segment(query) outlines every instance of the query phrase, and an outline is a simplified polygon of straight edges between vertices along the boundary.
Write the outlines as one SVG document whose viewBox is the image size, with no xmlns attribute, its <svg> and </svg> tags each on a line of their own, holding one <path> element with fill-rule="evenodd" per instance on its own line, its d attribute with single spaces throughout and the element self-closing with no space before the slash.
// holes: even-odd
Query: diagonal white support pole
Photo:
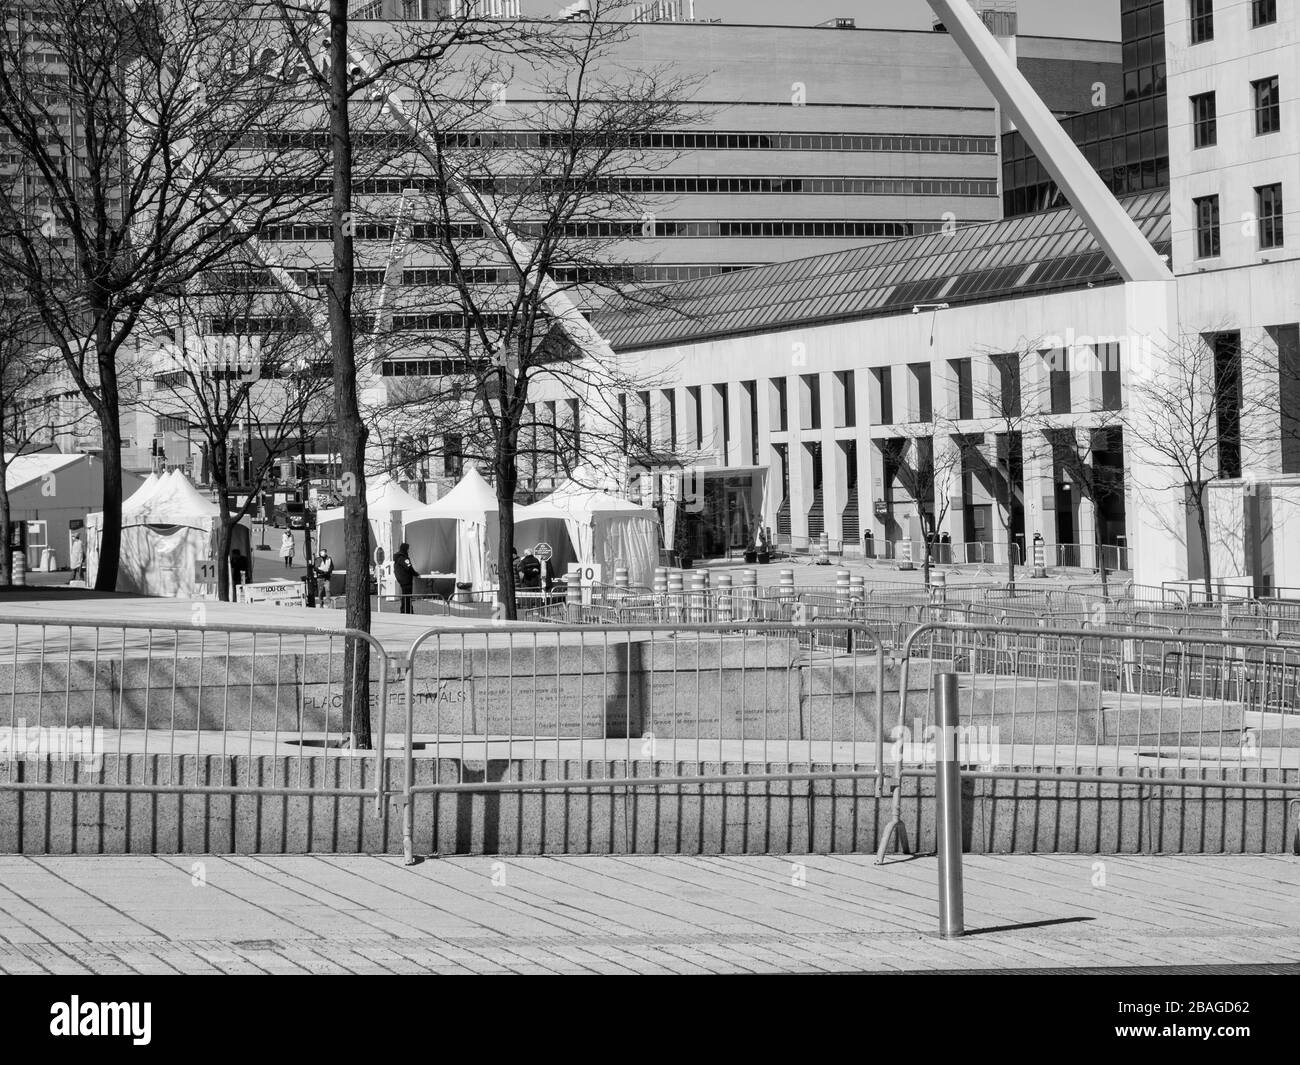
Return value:
<svg viewBox="0 0 1300 1065">
<path fill-rule="evenodd" d="M 1125 281 L 1172 281 L 1172 273 L 1015 65 L 966 0 L 927 0 L 990 91 L 1015 122 L 1017 127 Z"/>
</svg>

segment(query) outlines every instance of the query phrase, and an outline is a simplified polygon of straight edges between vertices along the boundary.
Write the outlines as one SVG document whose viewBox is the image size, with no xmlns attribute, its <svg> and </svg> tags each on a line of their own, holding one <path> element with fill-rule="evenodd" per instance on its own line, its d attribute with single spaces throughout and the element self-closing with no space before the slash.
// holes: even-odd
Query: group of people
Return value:
<svg viewBox="0 0 1300 1065">
<path fill-rule="evenodd" d="M 544 561 L 535 554 L 533 548 L 525 549 L 523 557 L 519 556 L 517 550 L 513 552 L 513 559 L 517 588 L 522 591 L 534 591 L 549 590 L 554 578 L 550 559 Z"/>
</svg>

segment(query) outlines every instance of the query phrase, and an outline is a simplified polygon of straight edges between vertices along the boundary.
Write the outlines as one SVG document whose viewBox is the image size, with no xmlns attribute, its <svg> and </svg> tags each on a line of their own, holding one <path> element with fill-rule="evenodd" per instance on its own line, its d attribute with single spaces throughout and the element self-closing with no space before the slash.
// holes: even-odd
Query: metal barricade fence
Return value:
<svg viewBox="0 0 1300 1065">
<path fill-rule="evenodd" d="M 291 795 L 370 797 L 382 804 L 384 793 L 382 757 L 387 727 L 388 657 L 376 638 L 360 631 L 292 625 L 207 623 L 197 602 L 194 625 L 0 615 L 0 671 L 9 678 L 8 714 L 0 700 L 0 769 L 10 762 L 10 772 L 0 774 L 0 790 L 29 791 Z M 313 768 L 317 756 L 339 764 L 336 772 L 321 775 Z M 366 692 L 374 713 L 364 719 L 355 712 L 361 693 Z M 361 750 L 353 741 L 365 732 L 368 720 L 374 751 Z"/>
<path fill-rule="evenodd" d="M 506 628 L 437 628 L 418 636 L 400 662 L 405 690 L 405 761 L 401 791 L 406 859 L 413 857 L 417 800 L 447 792 L 512 792 L 642 788 L 715 783 L 874 779 L 878 796 L 883 778 L 886 666 L 884 650 L 866 627 L 837 622 L 796 625 L 749 621 L 732 624 L 589 626 L 517 625 Z M 508 766 L 522 775 L 517 779 L 491 779 L 477 766 Z M 853 628 L 848 648 L 824 637 Z M 446 765 L 454 766 L 454 779 L 446 779 Z"/>
<path fill-rule="evenodd" d="M 1300 792 L 1300 719 L 1296 699 L 1300 650 L 1260 642 L 1154 632 L 1050 631 L 1027 627 L 991 629 L 976 625 L 929 622 L 912 631 L 902 652 L 897 715 L 889 730 L 893 767 L 891 814 L 878 842 L 878 862 L 896 841 L 908 849 L 901 811 L 903 779 L 935 727 L 936 677 L 959 673 L 960 728 L 944 741 L 955 745 L 962 778 L 1124 786 L 1150 789 L 1193 788 L 1243 792 Z"/>
</svg>

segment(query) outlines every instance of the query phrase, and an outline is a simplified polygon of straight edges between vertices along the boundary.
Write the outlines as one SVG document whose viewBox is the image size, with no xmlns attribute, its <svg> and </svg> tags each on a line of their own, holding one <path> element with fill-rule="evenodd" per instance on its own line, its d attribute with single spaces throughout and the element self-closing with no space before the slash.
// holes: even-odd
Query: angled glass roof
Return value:
<svg viewBox="0 0 1300 1065">
<path fill-rule="evenodd" d="M 719 274 L 665 287 L 665 304 L 606 309 L 595 316 L 598 328 L 616 350 L 655 347 L 769 328 L 904 313 L 920 302 L 984 302 L 1033 293 L 1119 282 L 1119 275 L 1071 207 L 1054 211 L 963 227 L 948 236 L 941 232 L 894 240 L 793 261 Z M 1159 253 L 1168 254 L 1171 230 L 1167 189 L 1120 198 L 1121 203 Z"/>
</svg>

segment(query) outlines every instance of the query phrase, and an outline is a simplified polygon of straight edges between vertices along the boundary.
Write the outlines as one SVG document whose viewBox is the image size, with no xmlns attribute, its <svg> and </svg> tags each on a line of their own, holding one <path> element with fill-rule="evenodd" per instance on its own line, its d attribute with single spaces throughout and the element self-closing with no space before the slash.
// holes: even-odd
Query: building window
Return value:
<svg viewBox="0 0 1300 1065">
<path fill-rule="evenodd" d="M 1252 82 L 1254 101 L 1256 135 L 1264 135 L 1279 131 L 1281 127 L 1280 114 L 1279 80 L 1276 76 Z"/>
<path fill-rule="evenodd" d="M 1218 454 L 1218 476 L 1227 479 L 1241 478 L 1242 472 L 1241 446 L 1242 380 L 1242 355 L 1239 333 L 1214 334 L 1210 339 L 1213 347 L 1215 370 L 1215 406 L 1217 418 Z"/>
<path fill-rule="evenodd" d="M 1214 40 L 1214 23 L 1213 0 L 1190 0 L 1191 36 L 1191 43 L 1196 44 Z"/>
<path fill-rule="evenodd" d="M 1260 249 L 1280 248 L 1284 245 L 1282 185 L 1277 183 L 1255 188 L 1256 212 L 1259 222 Z"/>
<path fill-rule="evenodd" d="M 957 416 L 959 420 L 968 420 L 974 418 L 974 394 L 972 374 L 972 362 L 969 357 L 952 361 L 957 395 Z"/>
<path fill-rule="evenodd" d="M 1252 0 L 1252 28 L 1277 23 L 1277 7 L 1276 0 Z"/>
<path fill-rule="evenodd" d="M 1121 345 L 1115 341 L 1096 345 L 1095 349 L 1101 375 L 1101 406 L 1103 411 L 1119 411 L 1122 406 L 1121 362 Z"/>
<path fill-rule="evenodd" d="M 1069 414 L 1072 410 L 1071 379 L 1069 361 L 1069 349 L 1063 348 L 1050 351 L 1050 401 L 1052 414 Z"/>
<path fill-rule="evenodd" d="M 1281 472 L 1285 474 L 1300 474 L 1300 324 L 1291 324 L 1268 329 L 1278 348 L 1278 376 L 1281 443 Z"/>
<path fill-rule="evenodd" d="M 777 416 L 777 432 L 788 432 L 788 414 L 787 381 L 785 377 L 771 379 L 776 394 Z"/>
<path fill-rule="evenodd" d="M 1193 200 L 1196 229 L 1197 257 L 1203 259 L 1221 255 L 1219 208 L 1219 196 L 1213 195 Z"/>
<path fill-rule="evenodd" d="M 1194 148 L 1201 148 L 1215 145 L 1217 141 L 1217 118 L 1216 95 L 1213 91 L 1191 97 L 1194 140 Z"/>
<path fill-rule="evenodd" d="M 444 476 L 459 479 L 463 473 L 463 446 L 462 437 L 458 434 L 445 434 L 443 440 Z"/>
</svg>

